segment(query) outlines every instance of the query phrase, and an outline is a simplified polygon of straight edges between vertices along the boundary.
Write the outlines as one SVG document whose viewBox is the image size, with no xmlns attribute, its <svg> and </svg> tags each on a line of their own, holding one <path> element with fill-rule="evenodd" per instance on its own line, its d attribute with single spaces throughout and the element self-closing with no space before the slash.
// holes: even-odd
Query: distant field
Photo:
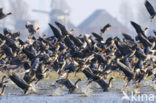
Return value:
<svg viewBox="0 0 156 103">
<path fill-rule="evenodd" d="M 74 73 L 70 73 L 69 78 L 71 80 L 77 80 L 79 78 L 83 79 L 81 80 L 86 80 L 87 79 L 83 73 L 81 72 L 77 73 L 77 75 L 78 76 L 74 77 Z M 43 80 L 54 81 L 58 78 L 58 74 L 57 73 L 53 71 L 54 72 L 49 72 L 48 76 L 49 74 L 48 78 L 46 78 Z M 120 74 L 117 72 L 113 72 L 115 73 L 111 73 L 108 78 L 113 77 L 114 77 L 115 80 L 123 80 L 124 76 L 123 74 L 118 75 Z M 147 80 L 151 80 L 151 79 L 153 76 L 146 78 Z"/>
<path fill-rule="evenodd" d="M 54 81 L 58 78 L 58 74 L 54 71 L 50 71 L 52 72 L 48 72 L 48 77 L 42 80 L 45 81 Z M 82 72 L 78 72 L 76 76 L 77 77 L 74 77 L 74 73 L 70 73 L 69 78 L 71 80 L 78 80 L 76 79 L 81 78 L 83 80 L 87 80 L 87 78 L 85 76 Z M 115 73 L 111 73 L 109 76 L 109 78 L 112 77 L 114 77 L 115 80 L 123 80 L 124 76 L 125 75 L 121 74 L 119 76 L 119 72 L 114 72 Z M 147 78 L 146 79 L 146 80 L 150 80 L 154 77 L 152 76 Z M 1 72 L 0 73 L 0 80 L 1 78 L 4 74 Z M 19 73 L 18 73 L 21 77 L 23 74 Z"/>
<path fill-rule="evenodd" d="M 76 77 L 74 77 L 74 73 L 70 73 L 69 78 L 69 79 L 74 80 L 78 79 L 79 78 L 83 79 L 81 80 L 86 80 L 86 78 L 84 74 L 82 73 L 77 73 Z M 53 71 L 54 72 L 49 72 L 48 74 L 48 78 L 43 79 L 49 81 L 54 81 L 58 78 L 58 74 L 57 73 Z"/>
</svg>

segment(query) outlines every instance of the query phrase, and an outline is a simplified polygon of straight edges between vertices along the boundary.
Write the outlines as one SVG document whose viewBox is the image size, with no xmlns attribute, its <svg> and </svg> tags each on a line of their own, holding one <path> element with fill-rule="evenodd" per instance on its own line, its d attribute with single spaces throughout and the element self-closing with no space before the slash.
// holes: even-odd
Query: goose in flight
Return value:
<svg viewBox="0 0 156 103">
<path fill-rule="evenodd" d="M 6 14 L 3 13 L 3 8 L 0 8 L 0 19 L 2 19 L 8 16 L 9 15 L 13 14 L 10 12 Z"/>
<path fill-rule="evenodd" d="M 152 19 L 156 18 L 156 13 L 153 7 L 148 0 L 145 1 L 145 6 L 151 17 L 151 21 L 152 23 Z"/>
</svg>

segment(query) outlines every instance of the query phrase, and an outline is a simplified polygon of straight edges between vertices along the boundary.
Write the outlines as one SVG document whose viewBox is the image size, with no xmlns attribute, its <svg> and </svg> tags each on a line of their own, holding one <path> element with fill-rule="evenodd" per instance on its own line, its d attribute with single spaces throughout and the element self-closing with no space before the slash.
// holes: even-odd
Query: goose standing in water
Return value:
<svg viewBox="0 0 156 103">
<path fill-rule="evenodd" d="M 32 87 L 17 75 L 18 74 L 13 73 L 11 74 L 9 74 L 9 78 L 20 88 L 24 91 L 23 94 L 28 94 L 31 88 Z"/>
<path fill-rule="evenodd" d="M 6 85 L 3 85 L 2 90 L 0 94 L 0 96 L 4 96 L 5 91 L 6 87 Z"/>
<path fill-rule="evenodd" d="M 74 83 L 76 84 L 70 83 L 72 82 L 68 79 L 60 79 L 55 82 L 66 86 L 69 91 L 67 92 L 69 93 L 73 93 L 74 92 L 77 87 L 78 89 L 78 82 L 82 80 L 80 79 L 79 79 Z"/>
<path fill-rule="evenodd" d="M 99 76 L 93 75 L 92 74 L 91 79 L 88 80 L 87 86 L 94 81 L 94 82 L 98 83 L 98 84 L 102 89 L 105 93 L 105 91 L 109 91 L 108 90 L 111 86 L 111 81 L 115 78 L 111 77 L 108 82 L 107 84 L 104 79 L 102 79 L 104 78 Z M 89 72 L 88 74 L 90 74 Z"/>
<path fill-rule="evenodd" d="M 2 79 L 0 83 L 0 88 L 1 88 L 5 85 L 7 85 L 5 84 L 9 81 L 4 81 L 5 77 L 6 78 L 5 74 L 2 78 Z"/>
<path fill-rule="evenodd" d="M 0 83 L 0 88 L 2 88 L 0 95 L 0 96 L 4 96 L 6 85 L 6 83 L 9 81 L 4 81 L 5 77 L 6 78 L 5 74 L 2 78 L 1 82 Z"/>
<path fill-rule="evenodd" d="M 46 77 L 46 72 L 50 69 L 46 69 L 48 68 L 42 63 L 39 63 L 39 65 L 36 71 L 36 77 L 37 81 L 34 83 L 37 84 L 38 82 L 39 81 Z"/>
</svg>

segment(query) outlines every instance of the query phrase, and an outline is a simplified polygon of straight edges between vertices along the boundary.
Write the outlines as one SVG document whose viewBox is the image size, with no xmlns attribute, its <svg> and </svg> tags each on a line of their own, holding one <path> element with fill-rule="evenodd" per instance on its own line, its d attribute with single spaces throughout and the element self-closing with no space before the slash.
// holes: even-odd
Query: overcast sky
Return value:
<svg viewBox="0 0 156 103">
<path fill-rule="evenodd" d="M 81 23 L 84 20 L 97 9 L 104 9 L 108 12 L 113 16 L 120 20 L 120 13 L 119 11 L 121 2 L 126 0 L 124 0 L 66 0 L 69 5 L 71 9 L 71 13 L 70 18 L 73 24 L 77 25 Z M 29 7 L 30 12 L 31 15 L 34 20 L 38 20 L 40 24 L 43 24 L 48 22 L 48 15 L 44 14 L 40 14 L 32 12 L 31 11 L 33 9 L 38 9 L 48 11 L 50 10 L 50 1 L 52 0 L 25 0 L 28 4 L 30 8 Z M 134 5 L 136 0 L 127 0 L 125 1 L 130 5 Z"/>
<path fill-rule="evenodd" d="M 68 3 L 71 7 L 71 19 L 73 23 L 77 25 L 78 24 L 80 23 L 92 13 L 97 9 L 104 9 L 110 13 L 115 17 L 119 16 L 118 14 L 118 10 L 121 0 L 67 0 Z"/>
<path fill-rule="evenodd" d="M 122 0 L 66 0 L 69 5 L 71 8 L 71 13 L 70 17 L 72 22 L 76 25 L 80 24 L 82 21 L 97 9 L 104 9 L 106 10 L 115 17 L 118 17 L 119 16 L 119 12 L 118 12 L 120 4 Z M 30 8 L 31 11 L 31 9 L 35 9 L 48 10 L 46 11 L 50 10 L 50 5 L 49 5 L 51 0 L 33 0 L 31 1 L 25 0 L 28 4 Z M 32 14 L 34 18 L 38 18 L 37 14 L 35 13 L 31 13 L 31 16 Z M 41 15 L 46 16 L 48 15 L 44 15 L 43 14 Z M 36 5 L 34 5 L 35 2 Z M 32 3 L 33 1 L 34 3 Z"/>
</svg>

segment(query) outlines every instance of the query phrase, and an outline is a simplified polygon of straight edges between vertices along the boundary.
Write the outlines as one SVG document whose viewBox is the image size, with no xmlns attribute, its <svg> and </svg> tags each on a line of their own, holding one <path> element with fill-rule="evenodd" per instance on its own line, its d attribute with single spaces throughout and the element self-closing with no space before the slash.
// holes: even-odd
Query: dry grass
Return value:
<svg viewBox="0 0 156 103">
<path fill-rule="evenodd" d="M 77 73 L 77 75 L 78 76 L 74 77 L 74 73 L 70 73 L 69 78 L 71 80 L 77 80 L 79 78 L 82 80 L 87 80 L 86 76 L 81 72 Z M 48 72 L 48 77 L 43 80 L 45 81 L 54 81 L 58 78 L 58 74 L 54 71 L 50 71 L 52 72 Z M 115 80 L 123 80 L 124 75 L 123 74 L 119 74 L 119 72 L 114 72 L 108 75 L 110 76 L 107 78 L 114 77 Z M 4 73 L 0 72 L 0 81 L 2 77 L 4 75 L 6 75 Z M 151 77 L 146 78 L 146 80 L 150 80 L 154 77 L 153 76 L 149 76 Z M 21 73 L 17 73 L 20 75 L 18 76 L 22 76 L 22 74 Z"/>
<path fill-rule="evenodd" d="M 75 77 L 74 78 L 74 73 L 70 73 L 69 78 L 71 80 L 78 80 L 76 79 L 81 78 L 83 80 L 87 80 L 86 75 L 85 77 L 84 73 L 80 72 L 76 74 L 78 75 Z M 57 73 L 53 71 L 54 72 L 49 72 L 48 76 L 49 77 L 44 79 L 44 80 L 49 81 L 54 81 L 58 78 L 58 74 Z M 111 73 L 109 76 L 109 78 L 112 77 L 114 77 L 115 80 L 122 80 L 123 76 L 119 75 L 119 73 L 117 72 L 113 72 L 115 73 Z"/>
<path fill-rule="evenodd" d="M 70 73 L 69 78 L 71 80 L 77 80 L 79 78 L 83 79 L 81 80 L 86 80 L 86 78 L 84 74 L 82 73 L 77 73 L 76 77 L 74 77 L 74 73 Z M 57 73 L 53 71 L 54 72 L 49 72 L 48 74 L 48 78 L 46 78 L 43 80 L 50 81 L 54 81 L 58 78 L 58 74 Z"/>
</svg>

